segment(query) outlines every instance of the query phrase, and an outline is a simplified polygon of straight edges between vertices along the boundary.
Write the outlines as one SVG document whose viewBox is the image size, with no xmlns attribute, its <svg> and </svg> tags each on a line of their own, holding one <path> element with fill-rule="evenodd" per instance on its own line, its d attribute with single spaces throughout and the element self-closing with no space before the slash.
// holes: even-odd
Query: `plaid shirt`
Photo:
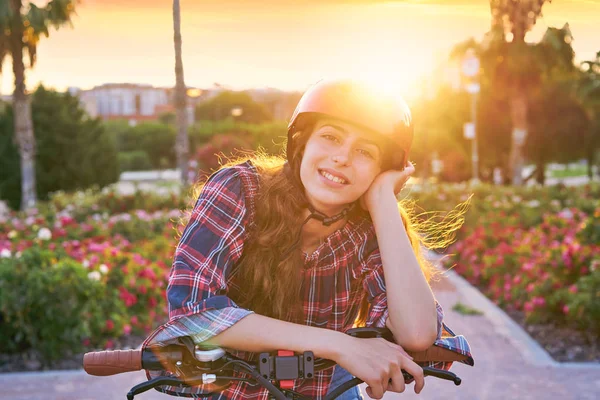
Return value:
<svg viewBox="0 0 600 400">
<path fill-rule="evenodd" d="M 252 312 L 237 306 L 227 295 L 233 284 L 229 278 L 243 251 L 243 247 L 254 218 L 254 199 L 258 189 L 258 173 L 250 161 L 233 167 L 222 169 L 212 175 L 202 190 L 175 252 L 167 290 L 170 319 L 150 335 L 144 345 L 164 345 L 175 342 L 179 337 L 190 336 L 195 343 L 200 343 L 222 332 Z M 311 254 L 303 254 L 305 263 L 303 291 L 304 295 L 305 324 L 344 332 L 353 327 L 363 296 L 367 296 L 370 306 L 366 327 L 384 327 L 388 314 L 387 301 L 382 263 L 372 222 L 365 217 L 358 220 L 349 220 L 343 227 L 332 234 Z M 334 371 L 330 369 L 315 373 L 314 379 L 296 380 L 293 390 L 315 399 L 321 399 L 327 392 Z M 438 339 L 435 344 L 468 356 L 466 363 L 473 365 L 468 344 L 463 336 L 456 336 L 442 323 L 443 313 L 438 303 Z M 228 389 L 211 398 L 216 399 L 268 399 L 268 392 L 260 387 L 233 380 Z M 186 388 L 164 386 L 157 390 L 177 396 L 202 397 L 200 387 Z M 256 359 L 257 354 L 228 350 L 235 355 L 251 361 Z M 452 363 L 433 363 L 429 366 L 448 369 Z M 148 379 L 161 373 L 148 370 Z"/>
</svg>

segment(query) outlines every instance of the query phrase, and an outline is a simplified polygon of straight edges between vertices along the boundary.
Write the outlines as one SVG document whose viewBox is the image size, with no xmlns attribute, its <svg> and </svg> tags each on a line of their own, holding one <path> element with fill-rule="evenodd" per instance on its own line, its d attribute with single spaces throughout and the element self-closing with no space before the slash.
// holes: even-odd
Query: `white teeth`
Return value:
<svg viewBox="0 0 600 400">
<path fill-rule="evenodd" d="M 345 184 L 346 182 L 346 181 L 340 178 L 334 176 L 324 171 L 321 171 L 321 175 L 330 180 L 338 183 Z"/>
</svg>

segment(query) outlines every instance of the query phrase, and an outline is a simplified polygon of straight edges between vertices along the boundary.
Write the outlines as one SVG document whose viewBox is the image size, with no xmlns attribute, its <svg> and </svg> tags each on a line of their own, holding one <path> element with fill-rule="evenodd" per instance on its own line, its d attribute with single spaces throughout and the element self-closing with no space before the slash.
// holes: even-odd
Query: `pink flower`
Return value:
<svg viewBox="0 0 600 400">
<path fill-rule="evenodd" d="M 90 345 L 90 338 L 84 338 L 82 341 L 82 345 L 87 347 L 88 346 Z"/>
<path fill-rule="evenodd" d="M 149 267 L 147 267 L 145 268 L 139 272 L 138 276 L 142 278 L 148 278 L 152 280 L 154 280 L 156 279 L 156 275 L 154 271 Z"/>
<path fill-rule="evenodd" d="M 130 334 L 132 330 L 131 326 L 130 325 L 126 325 L 123 327 L 123 331 L 124 335 L 130 335 Z"/>
<path fill-rule="evenodd" d="M 578 292 L 578 289 L 576 285 L 574 284 L 570 286 L 568 290 L 570 293 L 574 294 Z"/>
<path fill-rule="evenodd" d="M 529 313 L 530 311 L 531 313 L 534 309 L 534 305 L 530 302 L 526 302 L 524 305 L 524 310 Z"/>
<path fill-rule="evenodd" d="M 526 288 L 526 290 L 529 294 L 530 293 L 535 289 L 535 287 L 534 283 L 529 283 Z"/>
<path fill-rule="evenodd" d="M 138 318 L 137 316 L 132 316 L 130 320 L 130 323 L 133 325 L 137 325 L 139 323 Z"/>
<path fill-rule="evenodd" d="M 534 265 L 534 263 L 526 263 L 522 266 L 522 270 L 525 271 L 529 271 L 533 269 Z"/>
<path fill-rule="evenodd" d="M 543 307 L 546 303 L 545 299 L 542 297 L 537 297 L 533 298 L 533 304 L 537 307 Z"/>
<path fill-rule="evenodd" d="M 105 345 L 105 349 L 110 349 L 114 348 L 114 343 L 113 341 L 109 339 L 109 341 L 108 339 Z"/>
<path fill-rule="evenodd" d="M 569 307 L 568 305 L 564 305 L 562 308 L 562 312 L 565 314 L 568 314 L 569 312 Z"/>
</svg>

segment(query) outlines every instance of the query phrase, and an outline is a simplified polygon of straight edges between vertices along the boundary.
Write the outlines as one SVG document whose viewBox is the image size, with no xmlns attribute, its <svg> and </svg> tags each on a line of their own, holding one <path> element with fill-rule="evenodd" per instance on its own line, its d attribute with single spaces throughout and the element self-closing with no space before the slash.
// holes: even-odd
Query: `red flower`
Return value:
<svg viewBox="0 0 600 400">
<path fill-rule="evenodd" d="M 148 300 L 148 303 L 149 307 L 153 308 L 157 305 L 158 301 L 154 297 L 150 297 Z"/>
<path fill-rule="evenodd" d="M 110 320 L 106 320 L 105 329 L 108 331 L 110 331 L 114 329 L 114 323 L 113 321 L 109 319 Z"/>
</svg>

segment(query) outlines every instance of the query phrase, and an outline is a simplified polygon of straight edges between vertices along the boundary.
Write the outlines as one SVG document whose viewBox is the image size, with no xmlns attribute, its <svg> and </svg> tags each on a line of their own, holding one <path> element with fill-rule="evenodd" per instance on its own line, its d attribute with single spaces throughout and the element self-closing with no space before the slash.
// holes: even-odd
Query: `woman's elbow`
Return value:
<svg viewBox="0 0 600 400">
<path fill-rule="evenodd" d="M 424 351 L 433 345 L 437 338 L 437 331 L 434 326 L 434 329 L 423 330 L 410 332 L 410 331 L 395 332 L 393 328 L 389 326 L 398 344 L 402 346 L 405 350 L 414 351 L 412 352 Z"/>
</svg>

